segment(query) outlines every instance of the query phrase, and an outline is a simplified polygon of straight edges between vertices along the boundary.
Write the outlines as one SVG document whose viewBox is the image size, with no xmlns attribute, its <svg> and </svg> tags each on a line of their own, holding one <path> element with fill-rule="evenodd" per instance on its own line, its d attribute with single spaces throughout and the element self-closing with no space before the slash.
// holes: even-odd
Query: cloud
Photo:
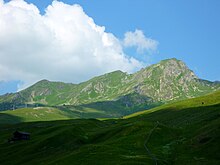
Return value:
<svg viewBox="0 0 220 165">
<path fill-rule="evenodd" d="M 143 63 L 132 57 L 126 55 L 123 51 L 123 46 L 120 40 L 111 33 L 107 33 L 104 26 L 96 25 L 93 19 L 87 15 L 79 5 L 69 5 L 58 1 L 54 1 L 47 8 L 44 15 L 41 15 L 37 7 L 33 4 L 29 4 L 22 0 L 13 0 L 7 3 L 0 0 L 0 81 L 20 80 L 24 82 L 21 89 L 41 79 L 47 79 L 55 81 L 73 82 L 75 83 L 83 81 L 95 76 L 108 72 L 116 70 L 120 70 L 128 72 L 132 72 L 144 66 Z M 154 40 L 146 39 L 141 30 L 137 30 L 133 33 L 129 32 L 125 34 L 125 46 L 138 46 L 138 50 L 155 49 L 156 44 Z"/>
<path fill-rule="evenodd" d="M 158 43 L 159 45 L 158 41 L 154 40 L 150 38 L 148 38 L 144 35 L 143 31 L 137 29 L 133 32 L 130 31 L 125 33 L 123 44 L 125 48 L 128 47 L 137 47 L 137 52 L 141 54 L 147 51 L 148 52 L 156 51 L 157 49 Z"/>
</svg>

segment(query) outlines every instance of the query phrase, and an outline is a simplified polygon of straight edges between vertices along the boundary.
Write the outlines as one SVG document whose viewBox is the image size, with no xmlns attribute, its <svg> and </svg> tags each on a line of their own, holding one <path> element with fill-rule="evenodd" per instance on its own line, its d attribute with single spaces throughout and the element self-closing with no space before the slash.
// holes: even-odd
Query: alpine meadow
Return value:
<svg viewBox="0 0 220 165">
<path fill-rule="evenodd" d="M 152 165 L 220 165 L 220 89 L 219 64 L 220 22 L 218 17 L 220 13 L 220 1 L 214 0 L 209 2 L 205 0 L 181 1 L 151 1 L 133 0 L 109 1 L 53 0 L 38 1 L 32 0 L 0 0 L 0 165 L 7 165 Z"/>
</svg>

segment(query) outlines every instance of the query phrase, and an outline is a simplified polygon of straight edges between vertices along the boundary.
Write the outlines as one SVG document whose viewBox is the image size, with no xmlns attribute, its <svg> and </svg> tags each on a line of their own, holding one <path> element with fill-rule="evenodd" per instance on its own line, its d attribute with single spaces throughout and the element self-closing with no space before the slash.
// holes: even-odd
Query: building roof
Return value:
<svg viewBox="0 0 220 165">
<path fill-rule="evenodd" d="M 25 135 L 30 135 L 30 133 L 26 132 L 18 131 L 14 132 L 17 133 Z"/>
</svg>

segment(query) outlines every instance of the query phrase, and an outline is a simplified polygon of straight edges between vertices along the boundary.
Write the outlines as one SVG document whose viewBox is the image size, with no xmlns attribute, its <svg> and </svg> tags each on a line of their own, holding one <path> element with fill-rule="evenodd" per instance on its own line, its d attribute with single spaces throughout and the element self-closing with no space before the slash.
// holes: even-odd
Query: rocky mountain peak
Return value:
<svg viewBox="0 0 220 165">
<path fill-rule="evenodd" d="M 166 79 L 177 79 L 181 77 L 185 77 L 186 80 L 189 80 L 198 79 L 194 72 L 189 69 L 185 63 L 180 60 L 175 59 L 177 58 L 174 58 L 170 59 L 164 60 L 159 63 L 152 65 L 141 70 L 134 74 L 134 79 L 138 80 L 139 82 L 144 81 L 147 79 L 161 80 L 161 78 Z"/>
<path fill-rule="evenodd" d="M 200 79 L 194 74 L 194 72 L 189 69 L 185 63 L 180 60 L 178 60 L 174 58 L 173 58 L 171 59 L 164 60 L 158 63 L 141 70 L 138 72 L 134 74 L 133 80 L 136 80 L 139 85 L 136 87 L 136 91 L 142 95 L 147 93 L 150 97 L 159 100 L 157 101 L 168 100 L 172 100 L 178 98 L 191 97 L 191 93 L 197 93 L 199 90 L 199 84 L 196 82 Z"/>
<path fill-rule="evenodd" d="M 184 62 L 180 60 L 178 60 L 174 58 L 170 59 L 163 61 L 160 62 L 159 65 L 163 71 L 164 76 L 172 77 L 177 78 L 181 76 L 185 77 L 186 78 L 191 80 L 199 78 L 194 74 L 195 73 L 191 70 L 190 70 Z"/>
</svg>

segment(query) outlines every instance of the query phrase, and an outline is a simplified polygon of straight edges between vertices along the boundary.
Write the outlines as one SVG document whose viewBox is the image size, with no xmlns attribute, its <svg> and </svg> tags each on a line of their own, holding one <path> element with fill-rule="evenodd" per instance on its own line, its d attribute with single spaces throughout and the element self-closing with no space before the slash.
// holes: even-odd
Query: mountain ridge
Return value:
<svg viewBox="0 0 220 165">
<path fill-rule="evenodd" d="M 142 69 L 132 74 L 129 74 L 118 70 L 113 72 L 107 73 L 103 75 L 95 77 L 87 81 L 77 84 L 58 82 L 52 82 L 44 79 L 25 89 L 17 93 L 0 96 L 0 110 L 13 109 L 13 106 L 28 104 L 36 106 L 36 104 L 47 106 L 74 106 L 89 105 L 96 109 L 105 108 L 112 102 L 116 105 L 114 108 L 123 109 L 126 115 L 131 110 L 132 112 L 140 110 L 143 108 L 148 109 L 154 106 L 162 104 L 167 102 L 186 99 L 203 95 L 211 92 L 220 89 L 220 84 L 200 79 L 195 75 L 193 71 L 189 69 L 185 63 L 180 60 L 174 58 L 170 59 L 167 59 Z"/>
</svg>

